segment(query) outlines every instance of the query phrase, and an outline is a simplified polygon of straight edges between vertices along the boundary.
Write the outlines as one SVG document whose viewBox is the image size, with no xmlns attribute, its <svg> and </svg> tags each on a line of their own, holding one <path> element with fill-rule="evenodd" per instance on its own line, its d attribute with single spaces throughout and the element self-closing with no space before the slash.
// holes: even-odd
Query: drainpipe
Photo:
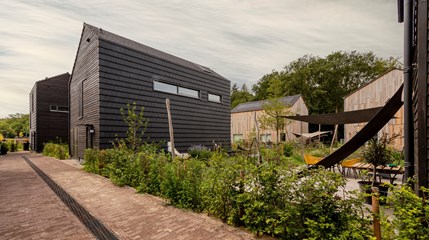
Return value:
<svg viewBox="0 0 429 240">
<path fill-rule="evenodd" d="M 413 68 L 413 9 L 413 0 L 405 0 L 401 1 L 398 1 L 398 3 L 403 2 L 404 10 L 404 79 L 404 145 L 404 165 L 405 169 L 404 174 L 405 179 L 413 177 L 414 173 L 414 135 L 413 122 L 412 99 L 412 90 Z"/>
</svg>

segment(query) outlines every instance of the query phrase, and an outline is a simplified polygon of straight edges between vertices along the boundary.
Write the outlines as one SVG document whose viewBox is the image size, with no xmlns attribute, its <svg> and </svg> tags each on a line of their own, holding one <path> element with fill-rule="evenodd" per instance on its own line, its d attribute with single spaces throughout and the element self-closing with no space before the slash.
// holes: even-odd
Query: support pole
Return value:
<svg viewBox="0 0 429 240">
<path fill-rule="evenodd" d="M 379 208 L 379 195 L 378 188 L 376 187 L 372 187 L 372 194 L 373 192 L 372 199 L 372 204 L 373 220 L 374 234 L 377 240 L 381 240 L 381 231 L 379 213 L 380 213 Z"/>
<path fill-rule="evenodd" d="M 333 136 L 330 148 L 330 153 L 332 153 L 333 143 L 334 145 L 335 140 L 337 137 L 338 124 L 336 125 L 335 126 L 335 127 Z"/>
<path fill-rule="evenodd" d="M 256 112 L 254 112 L 254 117 L 256 132 L 256 144 L 258 159 L 259 164 L 262 164 L 262 157 L 260 153 L 259 138 L 260 138 L 259 133 L 259 128 L 257 119 L 256 114 Z"/>
<path fill-rule="evenodd" d="M 169 131 L 170 141 L 171 150 L 172 158 L 173 160 L 175 157 L 175 150 L 174 139 L 174 135 L 172 121 L 170 107 L 170 101 L 167 97 L 166 102 L 166 106 L 168 118 Z"/>
</svg>

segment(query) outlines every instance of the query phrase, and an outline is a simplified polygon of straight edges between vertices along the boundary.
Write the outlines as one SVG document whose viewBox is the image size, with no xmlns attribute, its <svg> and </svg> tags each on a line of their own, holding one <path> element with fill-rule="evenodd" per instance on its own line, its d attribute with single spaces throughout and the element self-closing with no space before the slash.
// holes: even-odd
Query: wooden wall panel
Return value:
<svg viewBox="0 0 429 240">
<path fill-rule="evenodd" d="M 403 83 L 403 70 L 395 69 L 378 78 L 344 98 L 344 111 L 350 111 L 384 106 L 385 104 Z M 401 134 L 392 145 L 397 149 L 402 150 L 404 145 L 403 130 L 404 116 L 403 118 L 404 111 L 403 106 L 395 116 L 395 118 L 389 121 L 389 123 L 381 130 L 379 134 L 385 132 L 390 135 L 397 134 Z M 361 123 L 357 124 L 345 124 L 344 137 L 346 142 L 352 138 L 356 133 L 360 131 L 366 123 Z"/>
<path fill-rule="evenodd" d="M 167 115 L 165 104 L 165 99 L 170 98 L 176 148 L 183 152 L 191 146 L 200 144 L 213 147 L 213 142 L 229 145 L 230 127 L 230 81 L 220 77 L 178 65 L 168 61 L 159 59 L 105 40 L 100 39 L 100 147 L 109 148 L 117 133 L 120 137 L 124 137 L 127 129 L 122 120 L 120 113 L 120 108 L 127 108 L 126 104 L 136 102 L 137 106 L 144 107 L 144 115 L 150 121 L 144 138 L 150 142 L 169 142 Z M 154 91 L 153 86 L 154 79 L 164 82 L 200 91 L 200 99 Z M 209 102 L 206 96 L 210 93 L 222 95 L 222 103 Z"/>
<path fill-rule="evenodd" d="M 231 113 L 231 141 L 233 141 L 234 134 L 242 134 L 244 140 L 250 140 L 250 135 L 254 134 L 255 128 L 255 119 L 254 115 L 256 112 L 256 118 L 259 119 L 264 113 L 263 109 L 258 111 L 241 112 L 235 113 Z M 292 121 L 286 128 L 288 133 L 285 140 L 293 140 L 297 138 L 292 134 L 293 132 L 297 133 L 301 133 L 301 123 L 298 121 Z M 291 108 L 291 111 L 296 114 L 304 115 L 308 115 L 308 110 L 301 96 Z M 264 130 L 260 129 L 260 134 L 270 134 L 273 142 L 277 139 L 277 134 L 275 130 Z M 303 122 L 303 133 L 308 133 L 308 124 Z"/>
<path fill-rule="evenodd" d="M 86 135 L 84 130 L 86 125 L 92 125 L 95 131 L 93 145 L 95 148 L 99 148 L 99 105 L 99 58 L 98 47 L 99 43 L 97 38 L 93 32 L 88 28 L 84 27 L 79 45 L 70 83 L 70 136 L 74 135 L 78 133 L 77 143 L 75 137 L 70 137 L 70 143 L 73 158 L 83 158 L 84 150 L 86 146 Z M 79 119 L 79 90 L 79 85 L 83 83 L 81 82 L 84 81 L 83 88 L 83 110 L 84 116 Z M 76 145 L 78 146 L 77 151 L 74 151 Z"/>
</svg>

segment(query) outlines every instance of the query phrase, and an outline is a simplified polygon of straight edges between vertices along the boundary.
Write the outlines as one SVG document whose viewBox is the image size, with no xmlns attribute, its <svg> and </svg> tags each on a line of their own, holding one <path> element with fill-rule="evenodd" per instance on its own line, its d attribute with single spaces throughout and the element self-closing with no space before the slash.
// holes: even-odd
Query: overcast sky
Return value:
<svg viewBox="0 0 429 240">
<path fill-rule="evenodd" d="M 207 66 L 227 78 L 233 83 L 252 85 L 264 75 L 274 69 L 279 70 L 292 61 L 306 54 L 325 56 L 335 51 L 372 51 L 379 57 L 401 57 L 403 50 L 403 25 L 397 22 L 396 1 L 392 0 L 247 0 L 218 0 L 214 1 L 192 0 L 172 0 L 168 1 L 130 0 L 111 1 L 91 0 L 30 0 L 26 1 L 10 0 L 0 0 L 0 118 L 16 112 L 28 113 L 28 95 L 35 81 L 66 72 L 71 72 L 82 29 L 83 21 L 90 24 L 179 57 Z"/>
</svg>

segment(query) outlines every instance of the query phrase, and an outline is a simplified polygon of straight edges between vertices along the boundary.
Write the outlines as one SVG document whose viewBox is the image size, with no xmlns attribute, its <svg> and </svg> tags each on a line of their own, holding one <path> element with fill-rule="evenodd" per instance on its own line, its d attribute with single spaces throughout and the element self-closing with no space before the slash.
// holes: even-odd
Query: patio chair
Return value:
<svg viewBox="0 0 429 240">
<path fill-rule="evenodd" d="M 350 159 L 342 161 L 341 163 L 341 167 L 342 171 L 341 171 L 344 176 L 351 171 L 353 172 L 355 178 L 357 178 L 357 174 L 356 169 L 354 166 L 358 163 L 359 163 L 363 160 L 360 158 L 353 158 L 355 159 Z"/>
<path fill-rule="evenodd" d="M 314 165 L 322 160 L 325 157 L 316 157 L 308 154 L 304 154 L 304 160 L 308 166 Z"/>
</svg>

